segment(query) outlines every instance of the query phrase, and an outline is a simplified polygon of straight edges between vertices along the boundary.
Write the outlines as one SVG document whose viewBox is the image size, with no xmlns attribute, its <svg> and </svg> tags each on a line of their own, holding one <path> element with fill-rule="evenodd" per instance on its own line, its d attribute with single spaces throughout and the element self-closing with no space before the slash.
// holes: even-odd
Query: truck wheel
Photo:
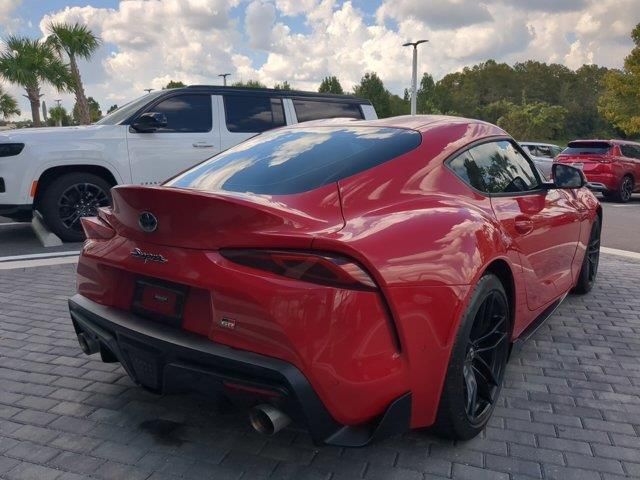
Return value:
<svg viewBox="0 0 640 480">
<path fill-rule="evenodd" d="M 76 242 L 84 240 L 84 234 L 80 222 L 80 218 L 86 216 L 96 216 L 98 207 L 111 205 L 110 185 L 104 178 L 93 174 L 80 172 L 62 175 L 50 183 L 42 194 L 38 206 L 49 229 L 64 241 L 69 242 Z"/>
</svg>

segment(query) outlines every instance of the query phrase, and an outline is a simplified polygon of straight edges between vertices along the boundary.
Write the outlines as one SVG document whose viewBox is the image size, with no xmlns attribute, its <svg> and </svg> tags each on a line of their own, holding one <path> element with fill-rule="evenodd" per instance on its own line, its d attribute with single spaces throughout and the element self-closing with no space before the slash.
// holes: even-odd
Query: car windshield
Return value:
<svg viewBox="0 0 640 480">
<path fill-rule="evenodd" d="M 607 154 L 611 147 L 611 145 L 607 142 L 602 142 L 594 141 L 592 142 L 570 142 L 565 150 L 561 151 L 563 155 L 575 155 L 586 154 L 603 155 Z"/>
<path fill-rule="evenodd" d="M 259 135 L 220 154 L 167 182 L 167 186 L 213 191 L 229 191 L 272 195 L 300 193 L 337 181 L 393 159 L 417 147 L 421 141 L 421 133 L 412 130 L 383 127 L 317 127 L 301 127 L 276 130 Z"/>
<path fill-rule="evenodd" d="M 151 92 L 130 102 L 115 110 L 95 123 L 99 125 L 116 125 L 127 119 L 146 104 L 154 99 L 163 93 L 161 90 L 155 92 Z"/>
</svg>

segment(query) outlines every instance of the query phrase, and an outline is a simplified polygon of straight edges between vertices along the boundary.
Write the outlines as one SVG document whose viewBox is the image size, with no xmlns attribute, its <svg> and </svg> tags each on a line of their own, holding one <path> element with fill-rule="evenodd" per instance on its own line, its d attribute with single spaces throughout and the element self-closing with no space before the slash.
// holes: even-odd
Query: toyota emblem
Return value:
<svg viewBox="0 0 640 480">
<path fill-rule="evenodd" d="M 138 222 L 141 229 L 146 232 L 150 233 L 155 231 L 158 225 L 158 221 L 156 217 L 152 213 L 145 211 L 140 214 Z"/>
</svg>

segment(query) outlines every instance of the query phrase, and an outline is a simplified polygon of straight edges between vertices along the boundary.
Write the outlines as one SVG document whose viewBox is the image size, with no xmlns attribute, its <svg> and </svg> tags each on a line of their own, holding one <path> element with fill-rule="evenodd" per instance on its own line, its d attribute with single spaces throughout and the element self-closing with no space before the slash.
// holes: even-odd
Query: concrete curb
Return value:
<svg viewBox="0 0 640 480">
<path fill-rule="evenodd" d="M 56 235 L 49 231 L 44 222 L 39 212 L 35 211 L 33 217 L 31 224 L 33 230 L 36 236 L 40 242 L 45 248 L 49 247 L 53 247 L 62 246 L 63 244 L 60 238 Z"/>
</svg>

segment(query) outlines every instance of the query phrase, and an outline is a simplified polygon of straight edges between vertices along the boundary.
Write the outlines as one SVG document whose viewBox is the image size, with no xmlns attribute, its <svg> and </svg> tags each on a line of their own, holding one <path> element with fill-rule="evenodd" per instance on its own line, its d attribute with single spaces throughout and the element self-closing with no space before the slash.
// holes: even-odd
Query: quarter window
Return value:
<svg viewBox="0 0 640 480">
<path fill-rule="evenodd" d="M 264 96 L 225 96 L 224 99 L 226 122 L 228 132 L 260 133 L 286 124 L 282 100 L 278 98 L 271 98 Z"/>
<path fill-rule="evenodd" d="M 508 141 L 501 141 L 482 144 L 472 148 L 450 161 L 449 166 L 461 179 L 471 186 L 481 191 L 494 194 L 524 192 L 538 189 L 540 185 L 540 177 L 531 163 Z"/>
<path fill-rule="evenodd" d="M 160 133 L 175 132 L 209 132 L 212 128 L 212 103 L 210 95 L 196 94 L 174 96 L 162 101 L 148 111 L 161 113 L 165 114 L 167 121 L 167 126 L 156 131 Z"/>
<path fill-rule="evenodd" d="M 629 158 L 640 159 L 640 147 L 624 144 L 620 146 L 621 152 L 625 157 Z"/>
<path fill-rule="evenodd" d="M 363 118 L 362 112 L 358 104 L 339 102 L 326 102 L 311 100 L 293 99 L 293 103 L 295 110 L 298 122 L 302 122 L 320 119 L 344 117 L 359 119 Z"/>
</svg>

